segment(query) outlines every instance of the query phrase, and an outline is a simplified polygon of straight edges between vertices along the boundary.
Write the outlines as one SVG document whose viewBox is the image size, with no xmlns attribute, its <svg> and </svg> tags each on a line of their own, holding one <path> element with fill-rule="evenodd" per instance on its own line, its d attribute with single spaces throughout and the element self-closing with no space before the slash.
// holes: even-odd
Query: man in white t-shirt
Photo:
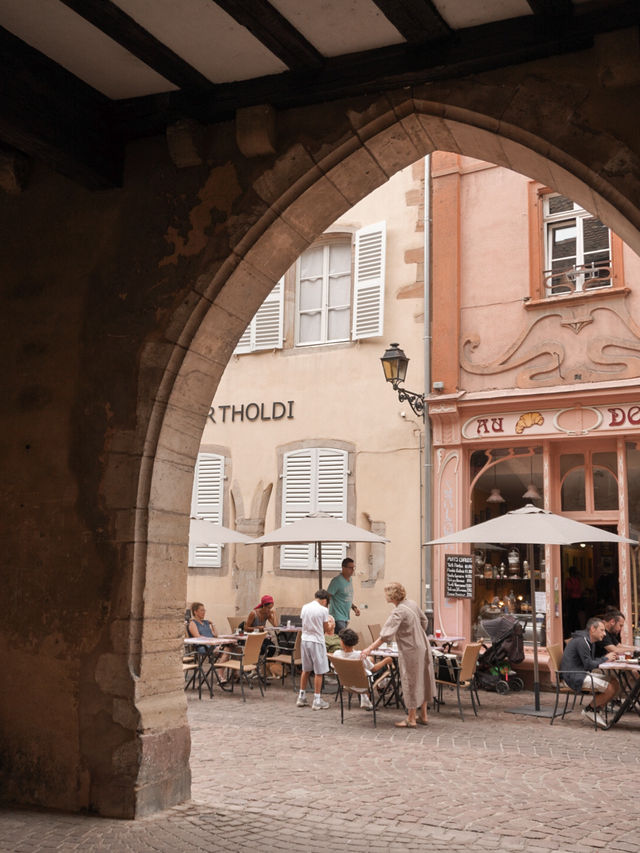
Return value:
<svg viewBox="0 0 640 853">
<path fill-rule="evenodd" d="M 308 705 L 306 697 L 306 689 L 311 671 L 314 671 L 314 697 L 312 709 L 317 710 L 330 708 L 329 703 L 322 699 L 321 694 L 323 675 L 329 671 L 325 640 L 325 634 L 328 629 L 329 613 L 327 606 L 329 596 L 326 590 L 320 588 L 315 594 L 314 600 L 304 605 L 301 610 L 301 622 L 302 626 L 301 645 L 302 672 L 300 682 L 300 689 L 296 704 L 299 708 Z"/>
</svg>

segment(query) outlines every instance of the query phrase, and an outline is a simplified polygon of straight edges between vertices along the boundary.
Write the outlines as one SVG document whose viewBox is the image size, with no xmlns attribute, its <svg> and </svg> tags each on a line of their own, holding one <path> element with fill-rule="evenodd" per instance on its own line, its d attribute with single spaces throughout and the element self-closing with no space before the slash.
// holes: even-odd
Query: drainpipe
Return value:
<svg viewBox="0 0 640 853">
<path fill-rule="evenodd" d="M 424 159 L 424 218 L 423 222 L 424 244 L 424 391 L 425 400 L 424 421 L 424 448 L 423 452 L 424 468 L 424 534 L 423 543 L 433 539 L 432 530 L 432 505 L 433 483 L 432 448 L 431 427 L 426 400 L 431 390 L 431 286 L 432 274 L 431 251 L 431 182 L 430 173 L 431 155 L 426 155 Z M 433 618 L 434 611 L 433 590 L 433 548 L 422 544 L 421 587 L 424 591 L 425 611 L 430 623 L 430 630 L 434 629 Z"/>
</svg>

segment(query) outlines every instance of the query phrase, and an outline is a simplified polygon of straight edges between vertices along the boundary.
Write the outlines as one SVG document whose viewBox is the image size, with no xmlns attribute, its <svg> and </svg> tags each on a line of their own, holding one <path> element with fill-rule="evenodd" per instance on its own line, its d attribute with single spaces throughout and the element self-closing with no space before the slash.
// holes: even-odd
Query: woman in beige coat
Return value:
<svg viewBox="0 0 640 853">
<path fill-rule="evenodd" d="M 377 640 L 360 653 L 364 658 L 383 643 L 395 638 L 398 648 L 399 665 L 404 701 L 407 708 L 407 719 L 395 723 L 397 727 L 415 728 L 417 724 L 427 726 L 427 703 L 435 698 L 435 680 L 431 648 L 426 634 L 427 619 L 416 603 L 406 599 L 406 590 L 400 583 L 390 583 L 383 588 L 387 601 L 394 604 L 395 608 L 381 629 Z"/>
</svg>

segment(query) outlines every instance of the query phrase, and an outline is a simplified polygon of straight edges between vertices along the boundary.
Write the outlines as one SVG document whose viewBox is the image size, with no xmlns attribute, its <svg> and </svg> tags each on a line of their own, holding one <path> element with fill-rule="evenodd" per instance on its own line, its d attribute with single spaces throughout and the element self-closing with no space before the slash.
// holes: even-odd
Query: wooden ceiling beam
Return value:
<svg viewBox="0 0 640 853">
<path fill-rule="evenodd" d="M 146 30 L 110 0 L 59 0 L 92 24 L 171 83 L 183 89 L 204 90 L 212 85 L 208 79 Z"/>
<path fill-rule="evenodd" d="M 73 75 L 0 27 L 0 53 L 3 59 L 3 76 L 5 83 L 0 89 L 0 140 L 26 154 L 45 161 L 55 170 L 91 189 L 112 187 L 121 183 L 124 146 L 122 142 L 114 138 L 108 122 L 108 99 L 79 80 Z"/>
<path fill-rule="evenodd" d="M 304 71 L 320 69 L 324 63 L 324 58 L 284 16 L 266 0 L 228 0 L 214 0 L 214 2 L 236 21 L 247 29 L 272 53 L 276 56 L 292 71 Z"/>
<path fill-rule="evenodd" d="M 373 0 L 385 16 L 409 43 L 425 43 L 450 36 L 452 31 L 431 0 Z"/>
<path fill-rule="evenodd" d="M 188 116 L 204 123 L 211 123 L 232 119 L 237 109 L 262 104 L 269 104 L 277 109 L 285 109 L 362 94 L 463 76 L 590 48 L 596 34 L 640 23 L 640 4 L 633 0 L 623 0 L 614 7 L 559 19 L 554 27 L 532 15 L 456 31 L 448 38 L 425 44 L 403 44 L 327 59 L 320 71 L 300 73 L 287 72 L 251 80 L 213 86 L 209 93 L 186 92 L 121 101 L 112 105 L 114 123 L 132 137 L 161 132 L 165 124 Z"/>
</svg>

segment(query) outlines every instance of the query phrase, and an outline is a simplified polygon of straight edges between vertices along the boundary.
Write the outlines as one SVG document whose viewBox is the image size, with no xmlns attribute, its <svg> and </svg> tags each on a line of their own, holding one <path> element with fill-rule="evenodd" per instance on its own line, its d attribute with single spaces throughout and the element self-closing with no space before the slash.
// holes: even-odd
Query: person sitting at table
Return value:
<svg viewBox="0 0 640 853">
<path fill-rule="evenodd" d="M 387 602 L 393 603 L 395 608 L 381 629 L 379 637 L 371 645 L 361 652 L 361 657 L 366 658 L 376 648 L 395 637 L 398 647 L 398 662 L 400 670 L 400 678 L 407 711 L 407 719 L 394 723 L 397 728 L 416 728 L 416 725 L 427 725 L 427 703 L 435 700 L 436 691 L 432 651 L 426 632 L 428 623 L 426 617 L 415 602 L 406 599 L 406 589 L 399 583 L 390 583 L 383 588 Z"/>
<path fill-rule="evenodd" d="M 327 631 L 325 635 L 325 643 L 328 654 L 333 654 L 342 648 L 340 637 L 335 632 L 336 623 L 333 616 L 329 615 L 327 622 Z"/>
<path fill-rule="evenodd" d="M 350 628 L 344 628 L 339 632 L 339 637 L 341 648 L 332 654 L 336 657 L 346 659 L 359 659 L 361 655 L 360 651 L 355 650 L 359 640 L 358 634 Z M 390 657 L 386 657 L 376 662 L 370 657 L 366 657 L 362 659 L 367 674 L 380 673 L 392 664 L 392 660 Z M 359 689 L 355 690 L 360 693 L 360 707 L 368 710 L 372 710 L 373 706 L 368 695 Z"/>
<path fill-rule="evenodd" d="M 601 617 L 606 629 L 605 636 L 602 641 L 596 642 L 595 651 L 596 656 L 602 656 L 609 652 L 614 652 L 617 654 L 634 651 L 634 646 L 621 644 L 621 633 L 625 623 L 625 617 L 618 609 L 608 611 Z"/>
<path fill-rule="evenodd" d="M 267 620 L 273 627 L 277 627 L 277 618 L 274 609 L 274 598 L 267 594 L 262 596 L 259 604 L 252 609 L 244 623 L 244 630 L 248 632 L 253 632 L 265 630 Z M 261 656 L 272 657 L 276 652 L 276 647 L 271 637 L 266 637 L 263 643 L 261 651 Z"/>
<path fill-rule="evenodd" d="M 604 623 L 599 617 L 592 617 L 587 623 L 585 630 L 576 632 L 565 648 L 560 667 L 560 675 L 568 686 L 576 692 L 584 689 L 596 691 L 595 708 L 591 703 L 582 712 L 582 717 L 603 728 L 607 728 L 607 723 L 598 711 L 615 697 L 619 689 L 619 684 L 616 678 L 598 670 L 600 664 L 606 661 L 614 661 L 617 657 L 617 652 L 608 652 L 602 656 L 595 656 L 595 645 L 604 639 L 606 631 Z"/>
<path fill-rule="evenodd" d="M 214 638 L 218 636 L 214 625 L 210 620 L 205 619 L 206 610 L 204 604 L 200 602 L 194 602 L 191 606 L 191 610 L 192 618 L 188 625 L 188 632 L 191 637 L 201 637 Z M 229 655 L 226 651 L 217 659 L 221 662 L 229 660 Z M 197 651 L 201 654 L 207 654 L 207 646 L 197 646 Z M 225 650 L 229 648 L 228 646 L 223 646 Z"/>
</svg>

